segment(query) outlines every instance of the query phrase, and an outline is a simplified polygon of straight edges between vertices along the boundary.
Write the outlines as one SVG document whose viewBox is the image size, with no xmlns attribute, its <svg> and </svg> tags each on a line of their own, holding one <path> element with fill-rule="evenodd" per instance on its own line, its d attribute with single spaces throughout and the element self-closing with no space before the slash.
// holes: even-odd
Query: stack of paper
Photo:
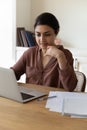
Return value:
<svg viewBox="0 0 87 130">
<path fill-rule="evenodd" d="M 86 99 L 84 98 L 69 98 L 71 99 L 67 98 L 65 99 L 64 100 L 64 104 L 62 112 L 62 114 L 66 114 L 67 116 L 67 114 L 73 116 L 71 117 L 77 116 L 81 117 L 79 116 L 86 117 L 87 117 L 87 97 Z"/>
<path fill-rule="evenodd" d="M 61 115 L 71 115 L 73 117 L 87 117 L 87 93 L 84 93 L 70 92 L 54 91 L 50 91 L 49 96 L 49 97 L 54 96 L 56 96 L 56 98 L 52 98 L 47 100 L 46 107 L 47 109 L 48 107 L 50 111 L 53 111 L 58 112 L 63 114 Z"/>
</svg>

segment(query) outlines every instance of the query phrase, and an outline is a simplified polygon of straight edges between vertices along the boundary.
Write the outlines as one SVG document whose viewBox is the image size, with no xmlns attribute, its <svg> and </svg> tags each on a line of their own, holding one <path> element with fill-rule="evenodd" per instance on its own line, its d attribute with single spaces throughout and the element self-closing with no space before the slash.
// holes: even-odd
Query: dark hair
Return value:
<svg viewBox="0 0 87 130">
<path fill-rule="evenodd" d="M 41 14 L 36 18 L 34 26 L 34 30 L 36 26 L 39 25 L 47 25 L 54 29 L 56 35 L 59 31 L 59 27 L 60 29 L 59 23 L 57 19 L 53 14 L 46 12 Z"/>
</svg>

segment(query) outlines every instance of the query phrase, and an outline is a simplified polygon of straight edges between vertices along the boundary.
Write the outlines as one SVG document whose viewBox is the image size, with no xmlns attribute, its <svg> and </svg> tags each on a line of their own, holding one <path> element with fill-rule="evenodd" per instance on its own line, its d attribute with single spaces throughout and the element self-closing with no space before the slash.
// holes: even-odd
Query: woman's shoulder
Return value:
<svg viewBox="0 0 87 130">
<path fill-rule="evenodd" d="M 32 46 L 34 47 L 29 47 L 25 52 L 24 50 L 23 56 L 29 56 L 35 54 L 37 54 L 35 53 L 39 50 L 38 46 Z"/>
<path fill-rule="evenodd" d="M 32 46 L 34 47 L 29 47 L 24 53 L 34 52 L 38 50 L 38 46 Z"/>
</svg>

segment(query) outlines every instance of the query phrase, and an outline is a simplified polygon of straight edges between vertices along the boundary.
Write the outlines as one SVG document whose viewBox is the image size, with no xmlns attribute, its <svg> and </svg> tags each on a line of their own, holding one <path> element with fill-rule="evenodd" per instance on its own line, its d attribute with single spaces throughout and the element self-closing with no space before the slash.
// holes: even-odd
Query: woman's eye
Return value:
<svg viewBox="0 0 87 130">
<path fill-rule="evenodd" d="M 42 35 L 38 33 L 34 35 L 40 37 Z"/>
<path fill-rule="evenodd" d="M 45 34 L 45 36 L 50 36 L 52 34 Z"/>
<path fill-rule="evenodd" d="M 51 36 L 51 34 L 50 33 L 47 33 L 43 34 L 44 37 Z M 35 36 L 39 37 L 43 36 L 42 35 L 41 33 L 36 33 Z"/>
</svg>

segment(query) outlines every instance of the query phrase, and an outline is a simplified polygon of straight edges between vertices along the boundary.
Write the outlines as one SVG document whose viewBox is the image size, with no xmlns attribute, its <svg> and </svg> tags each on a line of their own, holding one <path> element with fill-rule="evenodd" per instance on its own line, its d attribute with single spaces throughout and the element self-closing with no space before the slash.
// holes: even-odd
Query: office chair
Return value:
<svg viewBox="0 0 87 130">
<path fill-rule="evenodd" d="M 86 83 L 86 78 L 85 74 L 79 71 L 75 71 L 77 78 L 78 81 L 77 84 L 76 88 L 73 90 L 79 92 L 84 92 L 85 91 Z"/>
</svg>

